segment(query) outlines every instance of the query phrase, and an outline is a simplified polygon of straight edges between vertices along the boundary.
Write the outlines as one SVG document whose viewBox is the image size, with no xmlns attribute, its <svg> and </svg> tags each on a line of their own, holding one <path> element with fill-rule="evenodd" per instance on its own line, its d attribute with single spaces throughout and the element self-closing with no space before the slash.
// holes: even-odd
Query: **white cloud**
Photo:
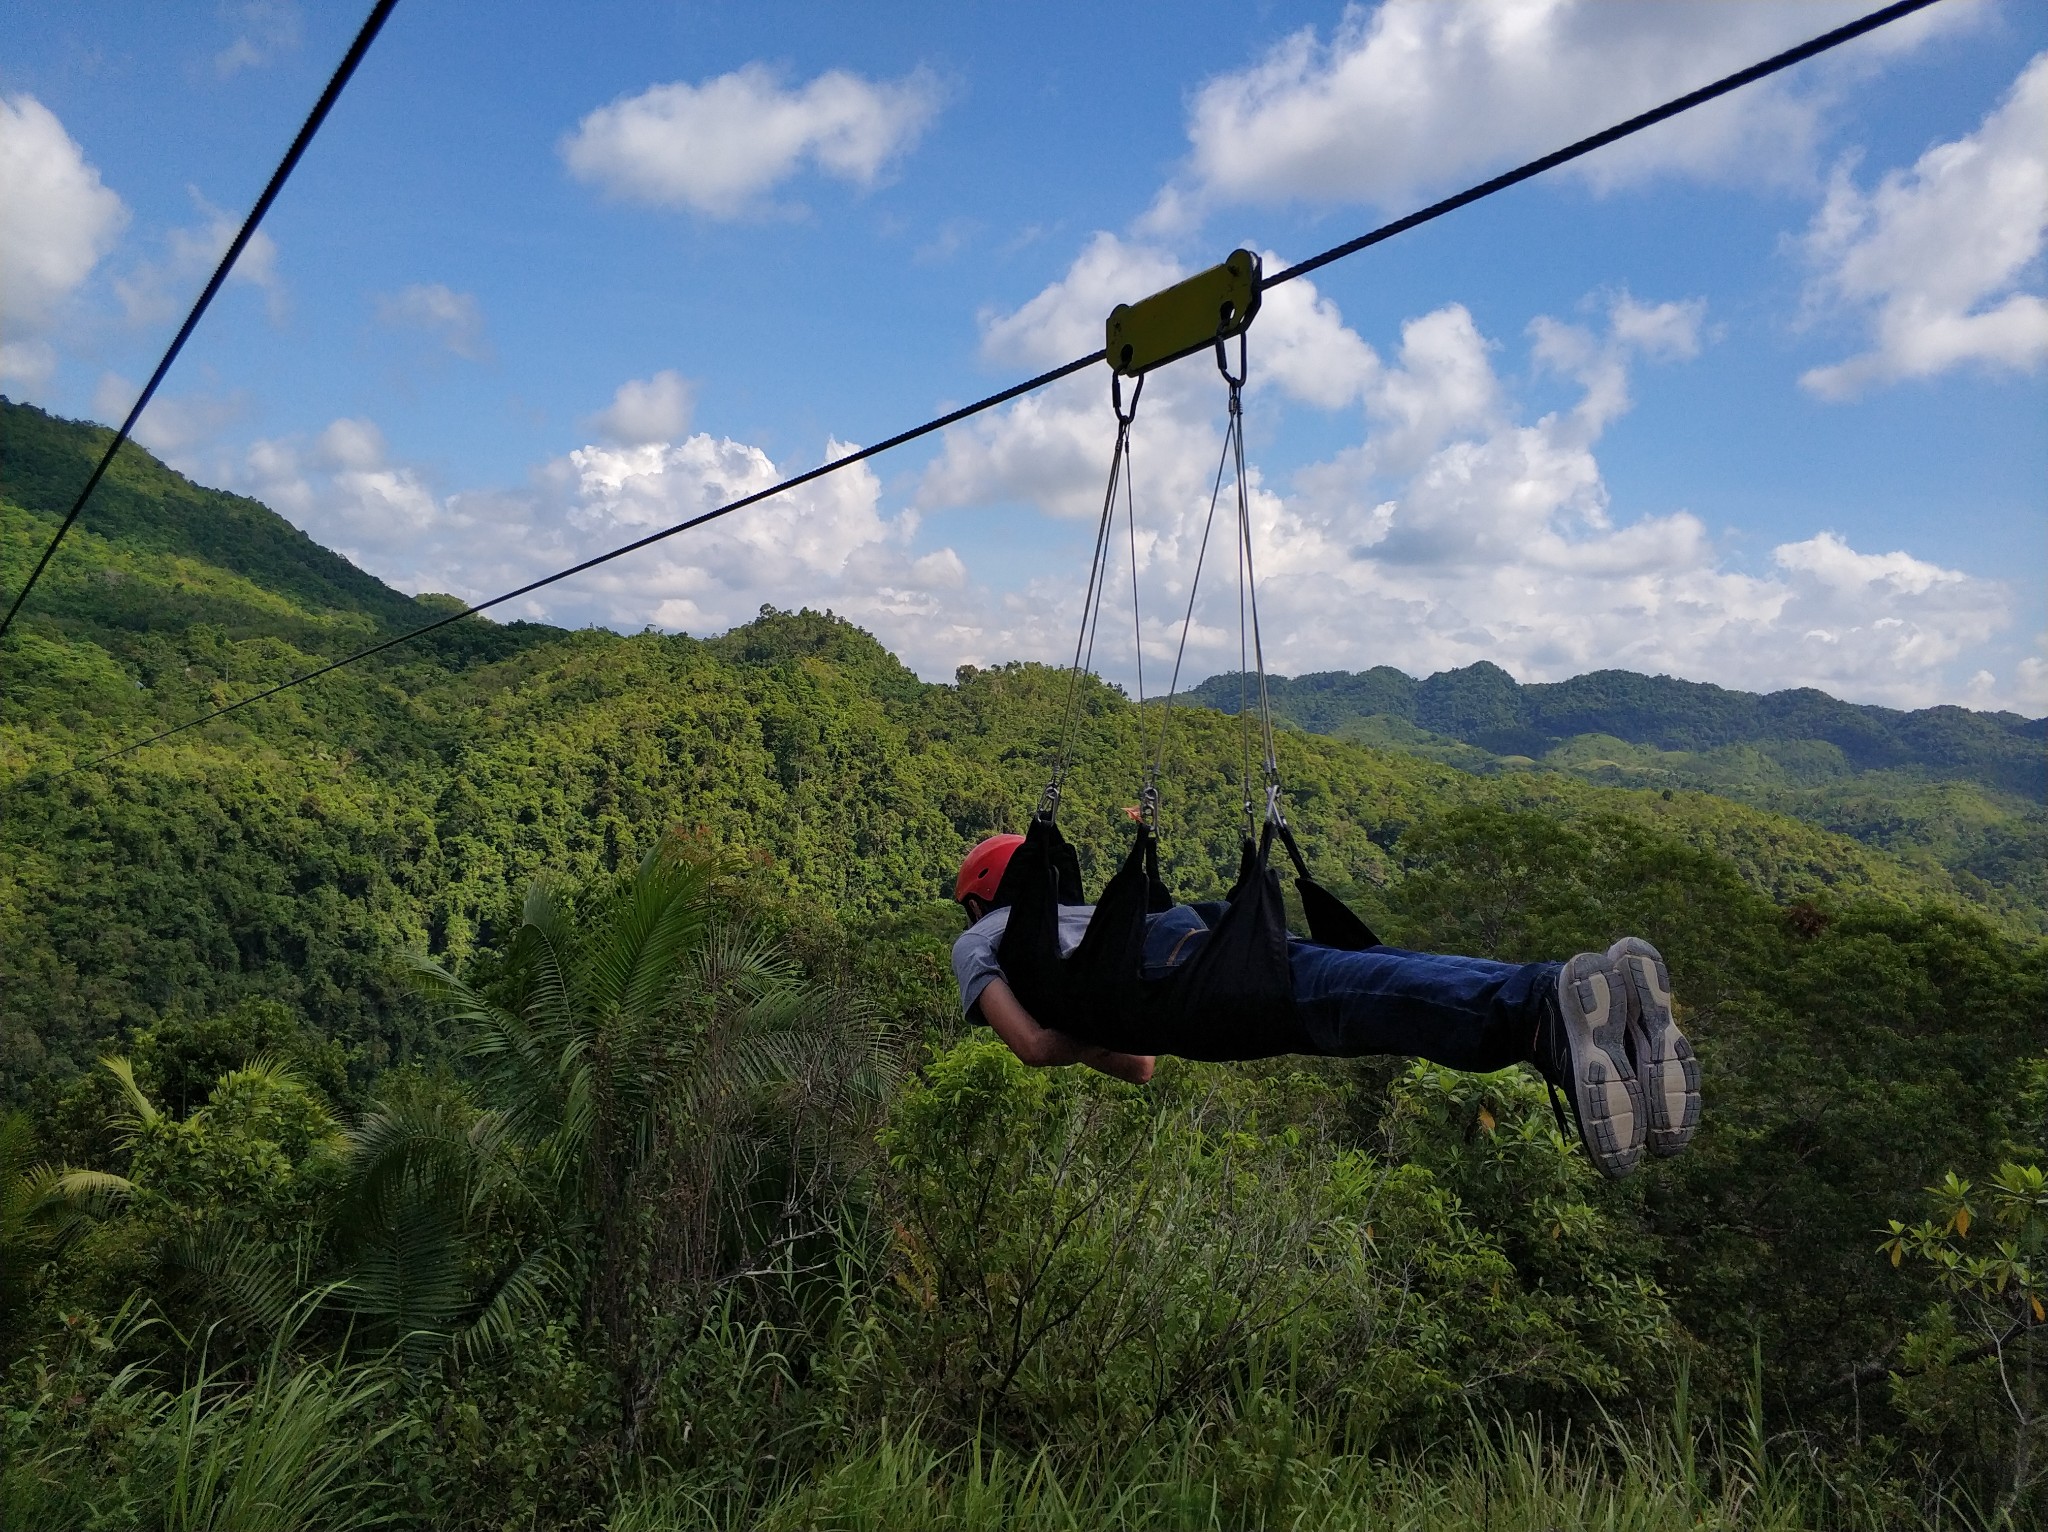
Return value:
<svg viewBox="0 0 2048 1532">
<path fill-rule="evenodd" d="M 432 337 L 455 355 L 471 361 L 487 361 L 491 355 L 482 309 L 474 294 L 454 291 L 443 283 L 411 284 L 394 294 L 379 294 L 376 299 L 378 322 L 391 329 L 420 331 Z"/>
<path fill-rule="evenodd" d="M 2045 669 L 1995 657 L 1990 644 L 2009 626 L 2009 589 L 1903 551 L 1867 553 L 1828 528 L 1790 528 L 1754 569 L 1736 564 L 1696 516 L 1679 508 L 1617 514 L 1596 453 L 1604 434 L 1630 407 L 1632 381 L 1647 363 L 1682 364 L 1710 340 L 1705 305 L 1606 294 L 1573 322 L 1540 317 L 1512 347 L 1489 335 L 1457 304 L 1409 319 L 1384 358 L 1307 282 L 1291 284 L 1271 345 L 1253 348 L 1253 428 L 1286 399 L 1358 413 L 1355 445 L 1276 484 L 1253 470 L 1250 488 L 1269 664 L 1286 673 L 1391 663 L 1418 675 L 1487 658 L 1532 681 L 1611 667 L 1680 674 L 1756 690 L 1809 684 L 1846 697 L 1912 706 L 1964 696 L 1980 705 L 2025 705 Z M 828 607 L 867 627 L 927 676 L 1020 656 L 1059 663 L 1071 652 L 1083 571 L 1031 580 L 1000 564 L 980 569 L 921 533 L 978 510 L 1088 522 L 1098 513 L 1114 426 L 1102 373 L 1074 379 L 949 433 L 906 509 L 892 510 L 865 464 L 647 549 L 527 600 L 514 615 L 713 632 L 750 618 L 762 603 Z M 420 469 L 392 461 L 374 425 L 338 420 L 316 439 L 260 442 L 240 468 L 240 485 L 276 504 L 317 538 L 405 588 L 483 597 L 775 483 L 787 471 L 756 446 L 710 435 L 651 435 L 667 405 L 661 377 L 628 384 L 598 420 L 605 438 L 542 465 L 516 490 L 442 493 Z M 1222 440 L 1223 389 L 1206 365 L 1192 362 L 1157 372 L 1146 386 L 1135 439 L 1144 658 L 1154 692 L 1171 663 Z M 1101 236 L 1061 279 L 1014 313 L 983 316 L 984 349 L 1005 364 L 1068 355 L 1108 306 L 1182 274 L 1164 252 Z M 1214 535 L 1183 679 L 1236 667 L 1235 595 L 1227 523 Z M 1110 675 L 1132 679 L 1128 541 L 1118 536 L 1098 660 Z M 1523 346 L 1535 371 L 1568 391 L 1564 405 L 1533 417 L 1517 397 Z"/>
<path fill-rule="evenodd" d="M 46 341 L 37 339 L 0 341 L 0 385 L 31 391 L 39 390 L 55 371 L 58 359 L 55 348 Z"/>
<path fill-rule="evenodd" d="M 194 457 L 195 450 L 212 444 L 224 429 L 247 412 L 247 396 L 238 393 L 227 397 L 194 394 L 167 396 L 161 392 L 153 398 L 134 430 L 134 439 L 182 471 L 203 473 L 212 466 Z M 124 420 L 140 389 L 126 377 L 108 371 L 99 378 L 91 400 L 94 418 L 112 425 Z"/>
<path fill-rule="evenodd" d="M 1327 407 L 1362 399 L 1365 432 L 1358 444 L 1276 486 L 1253 469 L 1252 499 L 1270 663 L 1288 673 L 1391 663 L 1418 675 L 1487 658 L 1532 681 L 1610 666 L 1694 676 L 1750 689 L 1812 684 L 1854 698 L 1918 705 L 1959 695 L 1979 650 L 2008 626 L 2009 590 L 1903 552 L 1863 553 L 1832 531 L 1791 530 L 1758 571 L 1736 566 L 1697 517 L 1683 510 L 1618 516 L 1595 451 L 1605 432 L 1631 408 L 1631 379 L 1645 362 L 1683 363 L 1710 340 L 1705 304 L 1607 294 L 1590 324 L 1539 318 L 1528 327 L 1529 360 L 1574 389 L 1566 406 L 1531 419 L 1504 378 L 1500 346 L 1457 304 L 1410 319 L 1386 361 L 1310 289 L 1254 327 L 1253 380 L 1272 392 L 1248 405 L 1254 420 L 1281 395 Z M 1026 504 L 1059 519 L 1098 515 L 1113 428 L 1100 377 L 1082 377 L 951 433 L 918 491 L 927 511 Z M 1154 375 L 1136 433 L 1147 671 L 1154 687 L 1171 659 L 1220 442 L 1220 390 L 1206 368 L 1192 362 Z M 1007 361 L 1073 354 L 1081 326 L 1116 302 L 1181 274 L 1158 252 L 1098 237 L 1063 277 L 1013 314 L 985 317 L 985 342 Z M 1081 592 L 1079 571 L 986 601 L 960 658 L 1061 657 L 1070 651 Z M 1189 676 L 1236 667 L 1235 596 L 1228 565 L 1211 565 L 1190 643 Z M 1132 674 L 1128 616 L 1104 621 L 1102 657 L 1113 674 Z M 2021 699 L 2029 680 L 2015 669 L 1982 695 Z M 1109 600 L 1121 614 L 1129 579 L 1119 551 Z"/>
<path fill-rule="evenodd" d="M 42 334 L 55 322 L 60 308 L 113 245 L 129 214 L 54 114 L 31 95 L 0 96 L 0 224 L 0 381 L 39 387 L 56 367 L 56 352 Z"/>
<path fill-rule="evenodd" d="M 1802 384 L 1823 398 L 1844 399 L 1876 384 L 1935 375 L 1972 362 L 1996 370 L 2031 370 L 2048 358 L 2048 297 L 2013 290 L 2037 265 L 2048 230 L 2048 53 L 2037 55 L 1974 134 L 1929 148 L 1909 170 L 1892 170 L 1866 195 L 1846 172 L 1838 173 L 1805 238 L 1805 251 L 1821 272 L 1813 297 L 1870 312 L 1874 345 L 1862 354 L 1804 374 Z"/>
<path fill-rule="evenodd" d="M 233 469 L 237 486 L 269 503 L 319 541 L 409 592 L 437 590 L 479 600 L 779 481 L 788 472 L 755 446 L 698 433 L 678 441 L 588 445 L 544 464 L 517 490 L 441 493 L 422 469 L 392 460 L 380 430 L 368 420 L 341 418 L 315 437 L 259 441 Z M 949 673 L 962 645 L 959 613 L 967 606 L 964 564 L 948 547 L 919 552 L 911 545 L 919 524 L 916 512 L 884 513 L 878 479 L 863 464 L 643 550 L 495 613 L 567 623 L 597 622 L 629 630 L 652 624 L 704 635 L 751 619 L 763 604 L 829 608 L 867 627 L 929 673 Z M 828 456 L 852 450 L 844 443 L 827 442 Z"/>
<path fill-rule="evenodd" d="M 758 209 L 765 194 L 809 163 L 823 173 L 863 187 L 872 185 L 891 161 L 911 148 L 939 109 L 940 94 L 936 81 L 922 69 L 897 82 L 873 82 L 842 70 L 827 72 L 799 88 L 789 88 L 758 62 L 694 86 L 680 82 L 655 86 L 592 111 L 561 141 L 560 150 L 572 173 L 616 198 L 732 219 Z"/>
<path fill-rule="evenodd" d="M 1547 151 L 1726 74 L 1864 12 L 1864 0 L 1794 5 L 1614 5 L 1582 0 L 1499 0 L 1461 6 L 1434 0 L 1387 0 L 1373 9 L 1351 5 L 1326 43 L 1309 27 L 1285 39 L 1249 67 L 1212 79 L 1193 97 L 1188 130 L 1192 152 L 1181 179 L 1163 192 L 1150 217 L 1162 229 L 1186 226 L 1218 204 L 1347 203 L 1402 205 L 1452 181 Z M 1714 178 L 1796 181 L 1808 177 L 1830 80 L 1887 53 L 1909 50 L 1931 31 L 1964 24 L 1980 6 L 1942 6 L 1851 45 L 1851 58 L 1808 70 L 1800 81 L 1767 81 L 1594 155 L 1574 170 L 1603 187 L 1667 171 Z"/>
<path fill-rule="evenodd" d="M 170 229 L 166 234 L 164 260 L 139 264 L 128 276 L 115 279 L 114 287 L 131 325 L 159 325 L 183 315 L 235 237 L 242 220 L 210 203 L 195 186 L 187 190 L 202 220 L 195 225 Z M 286 300 L 285 287 L 276 269 L 277 244 L 259 228 L 245 245 L 228 277 L 229 282 L 255 287 L 263 292 L 271 321 L 282 321 Z"/>
<path fill-rule="evenodd" d="M 1530 327 L 1535 361 L 1581 386 L 1576 403 L 1531 421 L 1522 419 L 1493 368 L 1488 342 L 1456 305 L 1407 323 L 1400 358 L 1367 393 L 1369 433 L 1360 447 L 1299 475 L 1294 496 L 1260 499 L 1266 600 L 1278 669 L 1314 670 L 1390 663 L 1418 674 L 1489 658 L 1528 680 L 1556 679 L 1608 666 L 1713 679 L 1752 690 L 1812 684 L 1844 696 L 1918 706 L 1952 694 L 1954 665 L 2005 627 L 2010 594 L 2002 586 L 1901 553 L 1863 554 L 1829 531 L 1775 547 L 1767 574 L 1734 569 L 1695 516 L 1681 510 L 1618 522 L 1594 450 L 1604 431 L 1629 408 L 1629 374 L 1639 357 L 1685 357 L 1697 347 L 1702 314 L 1696 306 L 1643 306 L 1624 294 L 1612 301 L 1601 332 L 1541 319 Z"/>
<path fill-rule="evenodd" d="M 303 15 L 294 0 L 245 0 L 227 10 L 239 26 L 235 38 L 214 56 L 213 67 L 218 78 L 226 79 L 246 68 L 261 68 L 283 54 L 298 49 L 303 39 Z"/>
<path fill-rule="evenodd" d="M 2033 716 L 2048 714 L 2048 630 L 2036 635 L 2032 653 L 2016 666 L 2016 680 L 2006 704 Z"/>
<path fill-rule="evenodd" d="M 612 404 L 589 419 L 588 425 L 606 441 L 615 445 L 632 446 L 676 440 L 687 434 L 694 407 L 695 386 L 673 370 L 663 370 L 644 380 L 629 380 L 617 389 Z"/>
<path fill-rule="evenodd" d="M 943 450 L 924 475 L 918 499 L 927 508 L 1025 502 L 1063 519 L 1098 517 L 1115 429 L 1106 374 L 1089 372 L 948 433 Z M 993 363 L 1029 367 L 1052 365 L 1103 345 L 1103 318 L 1119 302 L 1135 300 L 1177 281 L 1187 273 L 1167 251 L 1098 232 L 1063 275 L 1012 313 L 984 313 L 982 354 Z M 1379 358 L 1305 278 L 1266 293 L 1258 320 L 1248 389 L 1254 398 L 1276 387 L 1294 399 L 1328 409 L 1352 403 L 1379 371 Z M 1207 506 L 1221 440 L 1225 392 L 1212 367 L 1192 360 L 1148 376 L 1139 407 L 1135 470 L 1141 496 L 1178 506 Z"/>
</svg>

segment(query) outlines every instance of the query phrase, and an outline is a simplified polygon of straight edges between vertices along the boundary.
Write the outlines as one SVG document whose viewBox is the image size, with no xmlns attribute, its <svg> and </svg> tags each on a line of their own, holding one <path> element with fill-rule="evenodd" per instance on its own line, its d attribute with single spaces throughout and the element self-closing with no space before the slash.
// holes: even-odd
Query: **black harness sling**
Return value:
<svg viewBox="0 0 2048 1532">
<path fill-rule="evenodd" d="M 1270 856 L 1276 843 L 1288 853 L 1312 942 L 1354 951 L 1380 944 L 1366 923 L 1312 877 L 1284 813 L 1258 624 L 1242 425 L 1246 329 L 1258 306 L 1259 258 L 1240 250 L 1227 263 L 1134 307 L 1121 307 L 1110 317 L 1108 351 L 1118 429 L 1069 687 L 1069 704 L 1050 783 L 995 896 L 1010 914 L 996 957 L 1012 990 L 1035 1019 L 1080 1041 L 1124 1052 L 1234 1061 L 1307 1050 L 1309 1044 L 1296 1017 L 1284 899 Z M 1215 358 L 1229 389 L 1229 422 L 1154 752 L 1140 798 L 1137 833 L 1121 865 L 1104 888 L 1078 947 L 1066 956 L 1060 950 L 1059 906 L 1084 903 L 1078 858 L 1056 823 L 1080 671 L 1091 663 L 1120 481 L 1132 516 L 1128 444 L 1146 369 L 1188 353 L 1173 343 L 1174 302 L 1213 314 Z M 1173 701 L 1223 476 L 1227 464 L 1235 467 L 1240 624 L 1240 721 L 1245 759 L 1241 785 L 1246 824 L 1236 879 L 1193 956 L 1155 978 L 1143 975 L 1147 920 L 1175 904 L 1158 871 L 1158 789 Z M 1247 658 L 1255 667 L 1263 741 L 1266 812 L 1254 836 L 1250 782 L 1250 697 L 1243 694 Z M 1164 329 L 1148 324 L 1147 305 L 1168 304 Z M 1128 414 L 1121 396 L 1121 376 L 1137 378 Z M 1239 340 L 1239 367 L 1233 375 L 1224 344 Z M 1131 522 L 1134 623 L 1136 619 L 1136 533 Z M 1139 701 L 1143 719 L 1142 632 L 1140 628 Z"/>
</svg>

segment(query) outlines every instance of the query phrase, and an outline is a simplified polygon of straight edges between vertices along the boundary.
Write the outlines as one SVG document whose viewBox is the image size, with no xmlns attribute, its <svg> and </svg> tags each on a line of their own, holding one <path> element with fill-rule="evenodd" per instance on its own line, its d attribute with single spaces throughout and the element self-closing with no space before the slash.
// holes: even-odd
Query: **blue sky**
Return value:
<svg viewBox="0 0 2048 1532">
<path fill-rule="evenodd" d="M 405 0 L 142 425 L 141 439 L 202 481 L 247 491 L 398 586 L 483 597 L 1094 347 L 1105 311 L 1244 245 L 1290 260 L 1861 13 L 1863 3 L 1618 4 L 1555 0 L 1236 6 L 468 5 Z M 2048 709 L 2048 312 L 2041 255 L 2048 191 L 2048 9 L 2020 0 L 1947 0 L 1927 14 L 1687 120 L 1274 292 L 1251 337 L 1250 443 L 1270 651 L 1286 672 L 1392 663 L 1417 674 L 1488 658 L 1533 681 L 1614 665 L 1760 689 L 1811 684 L 1860 700 Z M 361 19 L 355 5 L 7 3 L 0 91 L 0 390 L 66 414 L 117 419 Z M 828 606 L 868 626 L 925 674 L 1069 648 L 1110 433 L 1104 379 L 1091 375 L 974 426 L 543 594 L 527 611 L 550 620 L 717 631 L 769 603 Z M 1169 655 L 1222 427 L 1222 388 L 1199 359 L 1149 383 L 1135 442 L 1147 666 Z M 1231 664 L 1237 645 L 1219 583 L 1190 640 L 1194 676 Z M 1105 625 L 1108 673 L 1130 676 L 1129 608 Z"/>
</svg>

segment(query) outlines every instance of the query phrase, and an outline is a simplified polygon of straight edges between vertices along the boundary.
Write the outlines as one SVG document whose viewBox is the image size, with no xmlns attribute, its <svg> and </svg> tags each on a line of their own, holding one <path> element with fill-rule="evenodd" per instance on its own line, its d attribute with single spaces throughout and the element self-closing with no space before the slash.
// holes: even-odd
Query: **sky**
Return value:
<svg viewBox="0 0 2048 1532">
<path fill-rule="evenodd" d="M 1875 0 L 1385 0 L 1379 4 L 827 6 L 403 1 L 138 428 L 140 441 L 201 482 L 248 493 L 398 588 L 483 599 L 1099 347 L 1106 312 L 1248 246 L 1273 269 L 1862 14 Z M 1282 674 L 1389 664 L 1418 675 L 1489 659 L 1527 683 L 1617 667 L 1763 691 L 1810 685 L 1859 702 L 2048 710 L 2048 10 L 2033 0 L 1950 1 L 1638 138 L 1270 292 L 1249 336 L 1248 476 L 1267 663 Z M 0 0 L 0 392 L 64 415 L 117 423 L 357 28 L 367 5 Z M 1105 370 L 1093 370 L 993 414 L 499 609 L 556 623 L 717 633 L 770 605 L 830 609 L 866 627 L 921 673 L 1071 654 L 1114 429 Z M 1155 692 L 1171 664 L 1222 439 L 1227 397 L 1200 355 L 1151 376 L 1133 430 L 1135 537 L 1121 536 L 1096 661 L 1108 677 Z M 1236 667 L 1238 611 L 1230 569 L 1209 564 L 1182 679 Z"/>
</svg>

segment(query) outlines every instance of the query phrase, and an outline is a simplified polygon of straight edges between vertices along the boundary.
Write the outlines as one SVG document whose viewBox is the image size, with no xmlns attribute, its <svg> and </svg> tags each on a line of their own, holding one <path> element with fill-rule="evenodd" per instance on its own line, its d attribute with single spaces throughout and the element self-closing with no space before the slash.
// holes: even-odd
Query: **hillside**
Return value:
<svg viewBox="0 0 2048 1532">
<path fill-rule="evenodd" d="M 110 477 L 115 494 L 76 528 L 0 660 L 0 768 L 9 783 L 0 900 L 11 930 L 0 972 L 0 1095 L 45 1069 L 78 1069 L 104 1041 L 177 1007 L 224 1005 L 250 992 L 289 1000 L 331 1032 L 384 1056 L 409 1046 L 416 1024 L 392 977 L 398 952 L 420 948 L 461 957 L 543 869 L 574 876 L 631 862 L 669 824 L 697 825 L 771 860 L 778 886 L 858 921 L 928 908 L 963 842 L 1022 819 L 1037 798 L 1057 716 L 1050 671 L 1016 664 L 926 686 L 868 636 L 823 615 L 774 613 L 716 640 L 471 622 L 100 770 L 47 780 L 50 771 L 286 674 L 429 610 L 319 548 L 255 502 L 202 489 L 131 448 Z M 1480 774 L 1418 757 L 1407 741 L 1289 735 L 1282 754 L 1296 820 L 1322 876 L 1370 905 L 1404 874 L 1403 836 L 1457 805 L 1532 806 L 1571 822 L 1616 815 L 1730 857 L 1754 886 L 1783 901 L 1864 889 L 1902 900 L 1983 893 L 1946 872 L 1704 791 L 1596 785 L 1564 772 Z M 1185 891 L 1213 890 L 1231 859 L 1235 725 L 1219 712 L 1182 714 L 1167 805 L 1169 873 Z M 102 433 L 9 405 L 0 416 L 4 580 L 17 581 Z M 1089 687 L 1066 819 L 1098 873 L 1114 855 L 1140 775 L 1132 709 L 1114 688 Z M 1998 909 L 2038 918 L 2018 875 L 1993 891 Z"/>
<path fill-rule="evenodd" d="M 1761 695 L 1667 677 L 1603 670 L 1556 683 L 1518 684 L 1504 669 L 1485 662 L 1418 680 L 1392 668 L 1268 678 L 1275 711 L 1302 730 L 1450 764 L 1474 773 L 1552 772 L 1603 785 L 1707 792 L 1805 821 L 1889 851 L 1922 868 L 1941 868 L 1969 893 L 2037 930 L 2048 903 L 2048 720 L 1942 706 L 1909 712 L 1844 702 L 1809 688 Z M 1239 706 L 1240 677 L 1233 673 L 1211 677 L 1188 694 L 1199 703 L 1233 714 Z"/>
<path fill-rule="evenodd" d="M 2040 1459 L 2040 1417 L 2008 1423 L 2006 1376 L 2037 1374 L 2036 1277 L 1955 1286 L 1956 1219 L 1878 1241 L 1945 1212 L 1926 1190 L 1954 1174 L 1982 1188 L 1976 1254 L 2011 1204 L 2037 1227 L 2048 955 L 2022 875 L 1997 885 L 1876 844 L 1886 818 L 1986 836 L 2012 820 L 1995 742 L 1942 778 L 1923 753 L 1823 781 L 1865 792 L 1865 841 L 1694 785 L 1807 759 L 1777 738 L 1563 736 L 1540 767 L 1435 730 L 1459 715 L 1415 708 L 1317 717 L 1278 742 L 1292 820 L 1317 871 L 1398 946 L 1525 962 L 1645 936 L 1668 958 L 1709 1107 L 1688 1150 L 1607 1182 L 1561 1132 L 1534 1073 L 1467 1074 L 1387 1056 L 1212 1066 L 1166 1057 L 1143 1087 L 1081 1069 L 1033 1070 L 960 1017 L 946 955 L 960 918 L 944 896 L 962 847 L 1036 803 L 1068 693 L 1062 672 L 1012 663 L 931 685 L 830 613 L 774 611 L 715 639 L 471 621 L 97 769 L 71 765 L 437 611 L 355 571 L 256 504 L 194 486 L 135 450 L 117 471 L 126 501 L 77 528 L 0 652 L 0 1524 L 46 1527 L 185 1524 L 184 1485 L 221 1463 L 236 1492 L 267 1464 L 294 1526 L 1024 1526 L 1055 1500 L 1087 1525 L 1388 1525 L 1905 1526 Z M 1236 857 L 1240 718 L 1193 706 L 1177 713 L 1165 797 L 1165 876 L 1185 898 L 1218 893 Z M 1083 687 L 1062 821 L 1097 878 L 1126 845 L 1145 720 L 1115 687 Z M 21 579 L 98 431 L 0 404 L 0 582 Z M 1667 1486 L 1666 1515 L 1639 1516 L 1645 1483 Z M 43 1165 L 100 1172 L 74 1193 Z"/>
</svg>

